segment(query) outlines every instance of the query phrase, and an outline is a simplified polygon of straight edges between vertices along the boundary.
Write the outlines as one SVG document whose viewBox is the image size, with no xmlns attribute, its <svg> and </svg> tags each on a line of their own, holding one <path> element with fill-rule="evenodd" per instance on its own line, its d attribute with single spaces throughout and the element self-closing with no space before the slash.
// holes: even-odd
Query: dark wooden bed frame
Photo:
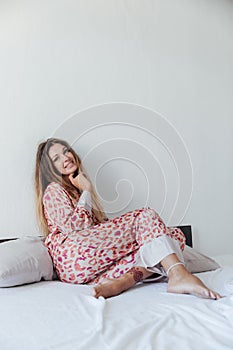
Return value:
<svg viewBox="0 0 233 350">
<path fill-rule="evenodd" d="M 184 225 L 180 226 L 175 226 L 181 229 L 184 234 L 186 238 L 186 245 L 191 246 L 189 247 L 193 247 L 192 234 L 192 229 L 191 225 Z"/>
<path fill-rule="evenodd" d="M 192 237 L 192 230 L 191 225 L 184 225 L 180 226 L 175 226 L 181 229 L 184 234 L 186 238 L 186 245 L 190 246 L 191 247 L 193 246 Z M 19 239 L 17 238 L 7 238 L 5 239 L 0 239 L 0 243 L 3 243 L 4 242 Z"/>
</svg>

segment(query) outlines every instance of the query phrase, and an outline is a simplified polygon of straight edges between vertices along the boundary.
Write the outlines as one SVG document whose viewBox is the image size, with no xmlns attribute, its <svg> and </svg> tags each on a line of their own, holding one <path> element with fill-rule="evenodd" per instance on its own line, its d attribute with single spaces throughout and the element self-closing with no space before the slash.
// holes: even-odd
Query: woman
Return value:
<svg viewBox="0 0 233 350">
<path fill-rule="evenodd" d="M 35 183 L 37 214 L 41 227 L 46 237 L 45 243 L 53 260 L 54 266 L 61 281 L 79 284 L 94 284 L 93 294 L 97 299 L 100 295 L 106 298 L 117 295 L 151 276 L 168 276 L 168 292 L 194 294 L 200 297 L 215 299 L 219 299 L 220 295 L 206 287 L 201 281 L 186 270 L 182 254 L 185 244 L 185 238 L 181 230 L 167 228 L 157 213 L 151 208 L 137 209 L 110 220 L 106 216 L 93 186 L 83 167 L 79 157 L 66 141 L 54 138 L 50 138 L 38 146 L 36 161 Z"/>
</svg>

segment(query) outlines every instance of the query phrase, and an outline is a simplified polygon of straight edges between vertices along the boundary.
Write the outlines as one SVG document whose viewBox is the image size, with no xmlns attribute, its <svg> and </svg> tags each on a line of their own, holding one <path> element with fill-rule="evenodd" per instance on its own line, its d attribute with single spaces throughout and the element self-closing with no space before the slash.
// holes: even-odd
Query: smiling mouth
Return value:
<svg viewBox="0 0 233 350">
<path fill-rule="evenodd" d="M 67 166 L 64 166 L 65 169 L 70 167 L 70 166 L 74 165 L 72 161 L 70 161 L 70 162 L 65 165 Z"/>
</svg>

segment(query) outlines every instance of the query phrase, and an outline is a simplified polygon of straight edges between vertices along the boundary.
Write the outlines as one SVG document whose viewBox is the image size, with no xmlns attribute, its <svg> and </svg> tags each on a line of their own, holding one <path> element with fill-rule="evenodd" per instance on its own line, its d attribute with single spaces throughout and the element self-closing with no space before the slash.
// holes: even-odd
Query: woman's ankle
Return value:
<svg viewBox="0 0 233 350">
<path fill-rule="evenodd" d="M 148 277 L 149 277 L 154 273 L 147 270 L 143 267 L 137 266 L 133 267 L 128 271 L 128 273 L 133 279 L 135 283 L 141 282 L 142 281 Z"/>
<path fill-rule="evenodd" d="M 171 265 L 171 268 L 168 272 L 167 270 L 167 275 L 169 279 L 172 278 L 177 277 L 175 278 L 180 277 L 182 277 L 187 274 L 189 274 L 189 273 L 186 269 L 183 263 L 179 264 L 176 264 L 178 265 L 172 267 Z"/>
</svg>

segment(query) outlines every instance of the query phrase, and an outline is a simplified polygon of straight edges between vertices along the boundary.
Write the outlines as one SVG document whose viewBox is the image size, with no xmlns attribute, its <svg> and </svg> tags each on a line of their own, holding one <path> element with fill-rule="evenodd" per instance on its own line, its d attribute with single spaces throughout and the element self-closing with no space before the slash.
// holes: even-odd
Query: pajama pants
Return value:
<svg viewBox="0 0 233 350">
<path fill-rule="evenodd" d="M 166 227 L 159 215 L 151 208 L 148 207 L 134 210 L 117 217 L 90 227 L 84 230 L 70 232 L 68 235 L 61 232 L 58 232 L 50 236 L 48 248 L 58 275 L 59 279 L 65 282 L 77 284 L 94 284 L 99 283 L 106 278 L 118 278 L 135 266 L 140 266 L 145 268 L 162 276 L 167 275 L 159 262 L 170 254 L 175 253 L 181 262 L 183 262 L 183 252 L 185 244 L 185 237 L 181 230 L 177 228 L 170 228 Z"/>
</svg>

